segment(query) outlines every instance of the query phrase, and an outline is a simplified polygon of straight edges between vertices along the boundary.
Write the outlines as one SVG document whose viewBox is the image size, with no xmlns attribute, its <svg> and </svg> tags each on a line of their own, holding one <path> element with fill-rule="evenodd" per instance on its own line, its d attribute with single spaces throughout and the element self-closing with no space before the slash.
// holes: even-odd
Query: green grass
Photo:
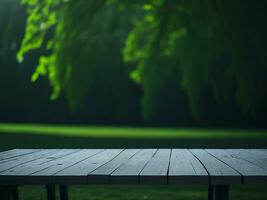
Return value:
<svg viewBox="0 0 267 200">
<path fill-rule="evenodd" d="M 138 147 L 142 148 L 147 147 L 158 147 L 197 148 L 267 148 L 267 131 L 263 130 L 250 130 L 206 129 L 176 129 L 120 127 L 99 127 L 65 126 L 45 125 L 23 124 L 0 124 L 0 150 L 16 148 L 99 148 Z M 122 186 L 116 185 L 114 186 L 91 185 L 87 186 L 70 186 L 70 200 L 133 200 L 202 200 L 207 199 L 207 187 L 188 186 L 184 187 L 166 186 Z M 238 186 L 231 189 L 230 195 L 232 200 L 267 200 L 267 195 L 266 186 Z M 46 200 L 44 188 L 39 186 L 28 186 L 18 189 L 22 200 Z"/>
<path fill-rule="evenodd" d="M 206 200 L 208 187 L 184 186 L 177 187 L 175 186 L 137 186 L 133 185 L 127 186 L 120 186 L 116 185 L 114 186 L 92 185 L 87 186 L 69 186 L 69 196 L 70 200 Z M 264 186 L 249 186 L 251 187 L 243 186 L 233 186 L 230 191 L 230 200 L 267 200 L 267 194 L 266 190 Z M 45 200 L 46 198 L 44 187 L 36 186 L 27 186 L 20 189 L 19 192 L 22 200 Z M 59 196 L 57 193 L 57 197 Z"/>
<path fill-rule="evenodd" d="M 75 126 L 51 125 L 17 124 L 0 124 L 0 132 L 17 133 L 26 133 L 48 135 L 52 135 L 70 137 L 80 137 L 117 138 L 169 138 L 180 139 L 178 138 L 187 139 L 207 139 L 244 138 L 267 138 L 267 130 L 245 130 L 223 129 L 198 129 L 182 128 L 178 129 L 158 128 L 145 128 L 123 127 L 97 127 Z"/>
</svg>

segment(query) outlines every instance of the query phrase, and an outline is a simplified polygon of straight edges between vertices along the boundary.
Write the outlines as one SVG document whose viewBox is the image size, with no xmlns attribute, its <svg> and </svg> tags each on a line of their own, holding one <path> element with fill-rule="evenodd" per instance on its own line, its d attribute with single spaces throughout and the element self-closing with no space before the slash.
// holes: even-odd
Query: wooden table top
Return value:
<svg viewBox="0 0 267 200">
<path fill-rule="evenodd" d="M 206 185 L 210 184 L 217 185 L 248 184 L 260 184 L 267 183 L 267 149 L 14 149 L 0 153 L 0 185 L 48 184 L 168 184 L 187 185 L 199 184 Z"/>
</svg>

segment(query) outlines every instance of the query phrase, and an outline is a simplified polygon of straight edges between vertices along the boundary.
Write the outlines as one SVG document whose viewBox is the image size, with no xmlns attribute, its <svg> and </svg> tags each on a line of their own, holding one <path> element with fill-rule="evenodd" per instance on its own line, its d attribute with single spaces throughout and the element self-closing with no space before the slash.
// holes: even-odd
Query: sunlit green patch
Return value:
<svg viewBox="0 0 267 200">
<path fill-rule="evenodd" d="M 91 126 L 80 126 L 58 125 L 15 124 L 0 124 L 0 132 L 9 133 L 18 133 L 36 134 L 47 135 L 53 135 L 77 137 L 83 137 L 124 138 L 170 138 L 193 139 L 221 139 L 236 139 L 249 138 L 253 139 L 260 138 L 267 138 L 267 130 L 252 130 L 230 129 L 209 129 L 177 128 L 178 129 L 170 128 L 151 128 L 123 127 L 113 127 L 101 126 L 97 127 Z"/>
</svg>

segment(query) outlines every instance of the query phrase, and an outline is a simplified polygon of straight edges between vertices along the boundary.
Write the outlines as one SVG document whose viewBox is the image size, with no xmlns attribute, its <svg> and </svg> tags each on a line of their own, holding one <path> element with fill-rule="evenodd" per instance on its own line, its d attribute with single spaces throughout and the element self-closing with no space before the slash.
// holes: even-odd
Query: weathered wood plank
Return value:
<svg viewBox="0 0 267 200">
<path fill-rule="evenodd" d="M 55 174 L 80 162 L 89 158 L 99 153 L 105 151 L 102 149 L 84 149 L 66 156 L 55 160 L 51 162 L 49 167 L 32 174 L 30 175 L 32 176 L 28 177 L 28 181 L 32 184 L 58 184 L 61 180 L 61 179 L 60 175 Z M 57 179 L 59 175 L 59 181 L 58 183 Z"/>
<path fill-rule="evenodd" d="M 4 171 L 12 168 L 22 164 L 27 163 L 32 161 L 43 157 L 46 156 L 52 155 L 58 151 L 56 150 L 48 149 L 50 150 L 43 150 L 39 151 L 29 154 L 22 156 L 20 156 L 14 159 L 7 161 L 9 162 L 0 163 L 0 173 Z"/>
<path fill-rule="evenodd" d="M 167 176 L 170 159 L 171 151 L 171 149 L 159 149 L 156 153 L 143 169 L 139 175 L 139 181 L 140 183 L 149 184 L 167 184 Z"/>
<path fill-rule="evenodd" d="M 114 158 L 120 153 L 124 150 L 121 149 L 108 149 L 96 155 L 82 161 L 57 173 L 53 176 L 57 176 L 56 179 L 57 183 L 60 184 L 70 183 L 73 184 L 86 184 L 87 182 L 87 175 L 96 169 Z"/>
<path fill-rule="evenodd" d="M 34 167 L 37 170 L 41 169 L 44 166 L 48 166 L 50 162 L 55 160 L 56 159 L 61 158 L 65 156 L 80 150 L 69 150 L 60 149 L 51 154 L 47 155 L 44 155 L 44 156 L 22 164 L 12 168 L 12 169 L 5 170 L 5 171 L 0 174 L 4 174 L 10 173 L 17 174 L 24 174 L 24 171 L 30 174 L 34 172 L 30 171 L 30 169 L 33 169 L 34 171 Z"/>
<path fill-rule="evenodd" d="M 5 162 L 10 159 L 13 159 L 17 157 L 29 154 L 40 151 L 40 149 L 13 149 L 8 151 L 2 152 L 0 154 L 0 163 Z"/>
<path fill-rule="evenodd" d="M 229 149 L 230 150 L 226 149 L 228 150 L 224 150 L 228 153 L 233 157 L 240 158 L 247 161 L 252 163 L 257 166 L 264 169 L 265 170 L 267 170 L 267 153 L 261 153 L 250 151 L 246 151 L 243 149 L 237 150 L 236 148 L 235 150 Z"/>
<path fill-rule="evenodd" d="M 240 184 L 242 183 L 242 179 L 240 174 L 236 171 L 227 165 L 204 150 L 200 149 L 191 149 L 192 154 L 201 162 L 209 174 L 210 178 L 210 184 L 218 185 L 222 185 L 227 184 L 225 185 L 232 184 Z"/>
<path fill-rule="evenodd" d="M 248 161 L 237 155 L 233 156 L 226 151 L 225 150 L 207 149 L 209 150 L 205 150 L 208 152 L 219 159 L 224 162 L 228 165 L 230 166 L 241 174 L 243 178 L 243 182 L 246 184 L 263 183 L 267 183 L 267 171 L 251 162 Z"/>
<path fill-rule="evenodd" d="M 131 184 L 129 183 L 136 184 L 139 182 L 138 178 L 139 180 L 138 176 L 142 170 L 149 161 L 157 151 L 156 149 L 143 149 L 136 154 L 126 163 L 125 163 L 122 165 L 112 173 L 110 179 L 111 183 L 126 183 Z"/>
<path fill-rule="evenodd" d="M 63 150 L 58 150 L 54 153 L 47 156 L 44 156 L 42 157 L 31 161 L 17 166 L 7 170 L 6 170 L 0 174 L 2 175 L 26 175 L 34 173 L 36 171 L 38 171 L 50 165 L 50 162 L 56 159 L 63 157 L 72 153 L 79 150 L 65 150 L 61 149 Z"/>
<path fill-rule="evenodd" d="M 65 156 L 75 152 L 79 150 L 57 150 L 56 152 L 47 156 L 44 156 L 40 158 L 31 161 L 17 166 L 10 169 L 4 171 L 0 173 L 2 182 L 4 179 L 6 184 L 12 184 L 14 181 L 18 184 L 26 184 L 27 182 L 27 177 L 33 173 L 37 172 L 51 166 L 50 162 L 56 159 L 61 158 Z"/>
<path fill-rule="evenodd" d="M 243 151 L 247 152 L 253 155 L 261 158 L 262 159 L 266 160 L 267 158 L 267 151 L 266 151 L 262 149 L 243 149 Z"/>
<path fill-rule="evenodd" d="M 76 149 L 50 149 L 46 150 L 38 149 L 15 149 L 4 152 L 0 152 L 0 185 L 7 184 L 13 185 L 22 184 L 79 184 L 96 183 L 106 184 L 110 183 L 143 184 L 199 184 L 230 185 L 240 183 L 250 184 L 251 183 L 267 183 L 267 151 L 263 149 L 259 150 L 255 149 L 229 149 L 225 150 L 211 149 L 189 149 L 158 149 L 129 149 L 125 150 L 119 149 L 86 149 L 82 150 Z"/>
<path fill-rule="evenodd" d="M 98 168 L 92 172 L 88 175 L 88 183 L 97 183 L 102 184 L 111 182 L 110 181 L 110 177 L 111 173 L 117 169 L 118 167 L 127 162 L 128 162 L 128 160 L 138 152 L 141 150 L 139 149 L 127 149 L 122 152 L 116 157 L 112 160 Z"/>
<path fill-rule="evenodd" d="M 206 170 L 197 158 L 190 152 L 186 149 L 173 149 L 172 151 L 170 165 L 169 169 L 168 180 L 169 184 L 182 184 L 180 185 L 189 184 L 209 184 L 209 176 Z"/>
</svg>

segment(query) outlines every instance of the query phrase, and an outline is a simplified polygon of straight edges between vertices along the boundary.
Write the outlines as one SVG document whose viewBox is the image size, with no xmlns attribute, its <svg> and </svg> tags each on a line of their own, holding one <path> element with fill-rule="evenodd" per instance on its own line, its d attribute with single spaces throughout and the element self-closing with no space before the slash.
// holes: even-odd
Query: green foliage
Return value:
<svg viewBox="0 0 267 200">
<path fill-rule="evenodd" d="M 264 76 L 267 69 L 266 56 L 266 11 L 266 5 L 265 1 L 245 2 L 240 0 L 225 2 L 221 0 L 186 1 L 188 0 L 176 1 L 159 0 L 137 1 L 102 0 L 95 1 L 73 0 L 22 0 L 23 4 L 27 6 L 28 12 L 26 31 L 21 48 L 17 55 L 19 61 L 23 61 L 23 56 L 31 50 L 40 49 L 46 49 L 47 53 L 41 56 L 35 72 L 32 77 L 32 81 L 36 81 L 40 75 L 48 75 L 54 90 L 51 99 L 57 98 L 61 91 L 65 90 L 72 109 L 74 110 L 81 105 L 86 96 L 93 77 L 93 72 L 97 67 L 107 63 L 103 61 L 108 54 L 113 51 L 114 43 L 118 44 L 115 48 L 120 48 L 124 62 L 136 66 L 130 74 L 131 78 L 143 87 L 143 110 L 145 118 L 149 119 L 155 107 L 151 106 L 162 92 L 168 89 L 170 83 L 175 83 L 178 91 L 182 88 L 187 94 L 192 112 L 195 116 L 199 116 L 199 100 L 202 89 L 206 85 L 210 85 L 217 100 L 222 104 L 228 99 L 228 85 L 235 90 L 236 101 L 242 108 L 245 113 L 253 114 L 260 110 L 266 97 L 266 80 Z"/>
<path fill-rule="evenodd" d="M 53 27 L 55 30 L 55 27 L 58 22 L 59 14 L 56 8 L 60 6 L 64 1 L 62 0 L 48 0 L 44 1 L 34 0 L 21 0 L 22 5 L 27 6 L 27 11 L 28 15 L 26 25 L 25 35 L 23 39 L 21 47 L 17 55 L 17 59 L 19 62 L 23 62 L 25 54 L 33 50 L 42 48 L 50 52 L 56 49 L 55 47 L 55 39 L 47 40 L 47 36 Z M 58 96 L 61 89 L 61 84 L 59 80 L 56 68 L 55 61 L 55 54 L 47 55 L 40 56 L 38 65 L 36 69 L 31 78 L 32 82 L 36 81 L 40 75 L 43 76 L 48 74 L 50 81 L 54 87 L 54 91 L 50 98 L 54 99 Z"/>
<path fill-rule="evenodd" d="M 188 94 L 190 105 L 194 115 L 198 117 L 199 99 L 202 86 L 208 84 L 214 86 L 214 94 L 219 102 L 223 103 L 227 96 L 227 87 L 222 86 L 228 82 L 232 82 L 232 87 L 236 88 L 236 100 L 241 106 L 246 113 L 254 113 L 261 109 L 266 97 L 266 89 L 265 91 L 266 79 L 261 75 L 266 73 L 267 64 L 264 60 L 266 52 L 266 43 L 262 43 L 265 39 L 266 30 L 264 22 L 266 18 L 264 11 L 266 7 L 264 2 L 245 3 L 240 1 L 228 2 L 204 0 L 205 1 L 180 1 L 178 4 L 171 1 L 163 1 L 159 4 L 155 4 L 156 1 L 150 1 L 151 4 L 144 6 L 145 14 L 135 24 L 126 41 L 126 45 L 124 49 L 124 58 L 126 62 L 137 62 L 137 69 L 133 72 L 131 77 L 138 83 L 142 82 L 145 91 L 145 99 L 154 99 L 150 97 L 146 97 L 152 91 L 164 87 L 164 83 L 170 78 L 171 70 L 179 67 L 182 78 L 180 84 Z M 230 63 L 226 63 L 221 70 L 218 66 L 221 59 L 229 58 Z M 169 75 L 163 76 L 167 71 L 169 71 Z M 163 71 L 157 71 L 158 67 Z"/>
<path fill-rule="evenodd" d="M 22 2 L 28 6 L 28 18 L 26 32 L 20 51 L 18 53 L 18 60 L 22 60 L 24 54 L 36 48 L 46 48 L 47 54 L 40 57 L 38 65 L 35 72 L 32 77 L 32 81 L 36 81 L 40 75 L 48 75 L 54 91 L 51 97 L 53 99 L 57 98 L 61 91 L 65 90 L 72 110 L 75 110 L 82 105 L 88 90 L 90 83 L 93 69 L 104 61 L 103 55 L 105 52 L 112 51 L 112 43 L 116 40 L 121 40 L 120 37 L 123 37 L 123 31 L 118 32 L 113 30 L 118 26 L 124 22 L 118 22 L 118 14 L 124 12 L 123 8 L 112 6 L 117 2 L 113 1 L 100 1 L 94 2 L 92 1 L 86 2 L 82 0 L 76 1 L 29 1 L 25 0 Z M 36 10 L 42 10 L 38 13 Z"/>
</svg>

